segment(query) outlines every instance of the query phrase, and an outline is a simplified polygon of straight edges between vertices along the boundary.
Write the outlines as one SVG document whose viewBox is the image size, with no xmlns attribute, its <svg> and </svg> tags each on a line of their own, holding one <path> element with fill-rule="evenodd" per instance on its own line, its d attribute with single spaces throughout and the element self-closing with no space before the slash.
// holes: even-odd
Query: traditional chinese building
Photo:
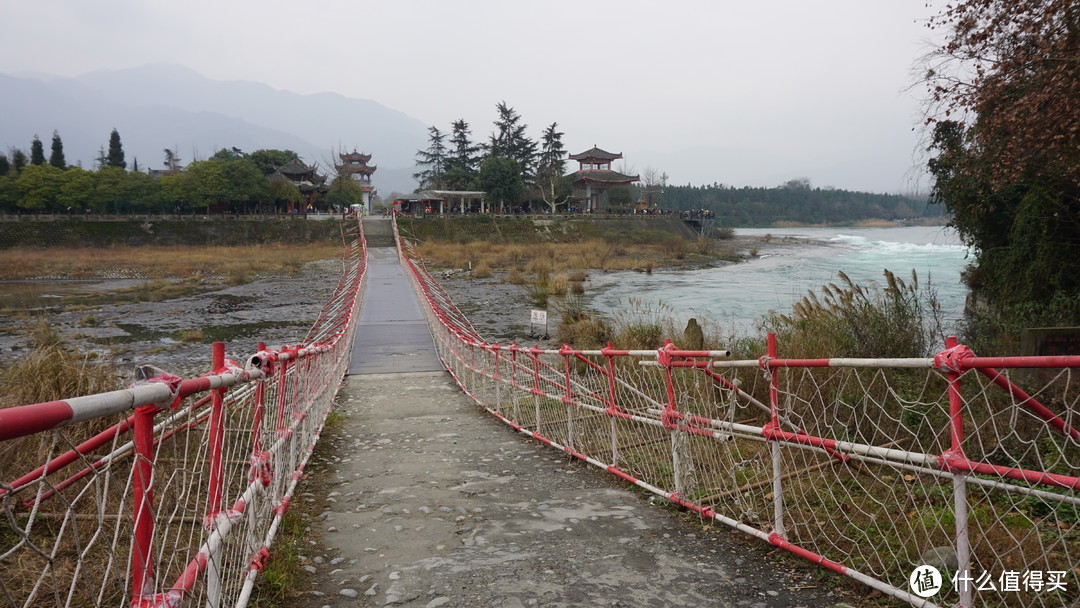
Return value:
<svg viewBox="0 0 1080 608">
<path fill-rule="evenodd" d="M 275 172 L 269 175 L 268 179 L 273 182 L 279 180 L 289 182 L 296 186 L 302 195 L 303 200 L 299 209 L 291 200 L 288 204 L 286 211 L 290 213 L 297 211 L 306 211 L 309 207 L 314 208 L 317 196 L 326 193 L 329 189 L 326 176 L 318 173 L 316 165 L 308 166 L 297 158 L 284 165 L 275 168 Z"/>
<path fill-rule="evenodd" d="M 362 201 L 366 212 L 371 213 L 371 199 L 373 191 L 371 180 L 372 174 L 377 170 L 377 166 L 368 166 L 372 155 L 359 153 L 355 151 L 347 154 L 338 154 L 342 164 L 335 166 L 341 176 L 347 175 L 359 185 L 363 193 Z"/>
<path fill-rule="evenodd" d="M 573 187 L 572 198 L 581 201 L 582 209 L 588 211 L 599 211 L 606 205 L 606 191 L 614 186 L 627 185 L 639 181 L 639 176 L 631 176 L 612 170 L 611 165 L 614 160 L 623 159 L 622 153 L 611 153 L 595 147 L 582 153 L 569 156 L 569 160 L 577 160 L 579 164 L 579 170 L 570 176 L 573 180 Z"/>
</svg>

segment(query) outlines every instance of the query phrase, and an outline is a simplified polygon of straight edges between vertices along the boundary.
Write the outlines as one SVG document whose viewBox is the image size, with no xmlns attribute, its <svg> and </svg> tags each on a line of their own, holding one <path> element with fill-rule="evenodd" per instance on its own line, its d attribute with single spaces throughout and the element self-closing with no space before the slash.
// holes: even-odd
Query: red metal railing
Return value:
<svg viewBox="0 0 1080 608">
<path fill-rule="evenodd" d="M 318 439 L 349 360 L 366 269 L 366 245 L 360 223 L 348 228 L 342 278 L 303 344 L 273 350 L 263 345 L 241 365 L 227 359 L 224 343 L 213 344 L 212 371 L 198 378 L 181 379 L 149 366 L 136 368 L 137 383 L 124 390 L 0 410 L 0 441 L 22 441 L 21 447 L 41 451 L 45 464 L 0 487 L 0 606 L 109 606 L 168 607 L 180 605 L 246 605 L 297 484 Z"/>
<path fill-rule="evenodd" d="M 404 267 L 422 301 L 442 361 L 466 394 L 514 429 L 677 504 L 916 606 L 1062 606 L 1080 601 L 1080 401 L 1076 372 L 1080 357 L 979 358 L 952 339 L 936 357 L 911 359 L 783 359 L 772 335 L 764 357 L 730 361 L 727 351 L 687 351 L 672 345 L 646 351 L 529 348 L 486 343 L 427 271 L 409 241 L 396 234 Z M 920 566 L 936 564 L 946 579 L 933 595 L 910 583 Z"/>
</svg>

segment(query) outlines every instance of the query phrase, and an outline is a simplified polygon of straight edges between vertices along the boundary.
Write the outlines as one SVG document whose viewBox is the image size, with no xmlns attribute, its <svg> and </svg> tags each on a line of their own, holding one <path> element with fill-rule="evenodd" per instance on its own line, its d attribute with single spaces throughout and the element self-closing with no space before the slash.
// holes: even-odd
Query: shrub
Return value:
<svg viewBox="0 0 1080 608">
<path fill-rule="evenodd" d="M 485 262 L 480 262 L 473 268 L 471 276 L 473 278 L 488 278 L 492 276 L 492 270 L 490 266 Z"/>
<path fill-rule="evenodd" d="M 552 277 L 548 285 L 549 291 L 551 295 L 562 296 L 566 294 L 569 288 L 569 280 L 565 274 L 560 273 Z"/>
<path fill-rule="evenodd" d="M 531 301 L 536 308 L 546 309 L 550 294 L 547 281 L 534 280 L 526 284 L 526 291 Z"/>
<path fill-rule="evenodd" d="M 812 292 L 794 304 L 792 316 L 773 313 L 763 321 L 764 329 L 776 334 L 784 345 L 784 356 L 798 358 L 835 357 L 921 357 L 929 355 L 943 344 L 944 339 L 940 311 L 932 285 L 920 291 L 917 276 L 913 270 L 911 283 L 907 284 L 890 271 L 885 270 L 886 285 L 883 289 L 875 283 L 869 287 L 857 285 L 844 273 L 839 273 L 840 283 L 831 283 L 822 288 L 820 298 Z"/>
<path fill-rule="evenodd" d="M 557 307 L 560 317 L 560 322 L 556 330 L 556 339 L 561 343 L 568 344 L 579 349 L 603 348 L 612 338 L 612 326 L 603 316 L 585 309 L 583 301 L 579 298 L 568 296 L 561 301 Z"/>
<path fill-rule="evenodd" d="M 178 339 L 183 342 L 198 342 L 204 340 L 204 334 L 202 330 L 196 329 L 191 330 L 185 330 L 178 335 Z"/>
<path fill-rule="evenodd" d="M 695 245 L 695 251 L 700 254 L 705 255 L 711 254 L 714 248 L 712 239 L 702 236 L 697 238 Z"/>
<path fill-rule="evenodd" d="M 521 285 L 525 284 L 526 280 L 519 270 L 514 268 L 509 271 L 507 275 L 504 279 L 505 282 L 515 285 Z"/>
<path fill-rule="evenodd" d="M 656 349 L 663 346 L 665 333 L 663 326 L 658 323 L 641 322 L 627 324 L 618 328 L 614 341 L 619 347 L 632 350 Z"/>
</svg>

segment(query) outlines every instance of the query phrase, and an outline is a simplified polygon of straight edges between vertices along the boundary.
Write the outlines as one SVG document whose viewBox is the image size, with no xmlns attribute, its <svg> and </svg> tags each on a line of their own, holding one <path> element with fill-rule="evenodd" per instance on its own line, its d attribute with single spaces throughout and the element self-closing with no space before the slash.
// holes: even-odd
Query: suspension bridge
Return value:
<svg viewBox="0 0 1080 608">
<path fill-rule="evenodd" d="M 726 351 L 687 351 L 670 342 L 655 351 L 552 349 L 487 343 L 469 324 L 391 221 L 351 225 L 340 283 L 302 343 L 234 355 L 215 343 L 210 371 L 197 378 L 180 378 L 148 365 L 136 368 L 137 381 L 126 389 L 0 410 L 0 448 L 33 455 L 39 465 L 25 472 L 5 469 L 0 490 L 0 606 L 245 606 L 275 550 L 274 542 L 333 407 L 346 418 L 320 451 L 331 474 L 327 495 L 301 497 L 325 505 L 320 526 L 333 548 L 310 555 L 321 595 L 304 596 L 309 605 L 828 605 L 835 600 L 773 564 L 761 565 L 747 546 L 670 527 L 638 497 L 563 465 L 568 457 L 717 526 L 845 576 L 898 603 L 919 606 L 1069 606 L 1080 602 L 1080 413 L 1074 376 L 1080 357 L 980 357 L 952 341 L 934 358 L 784 360 L 774 339 L 757 360 L 733 360 Z M 492 427 L 503 422 L 529 442 Z M 331 562 L 335 569 L 321 572 L 314 558 Z M 492 414 L 479 423 L 472 412 Z"/>
</svg>

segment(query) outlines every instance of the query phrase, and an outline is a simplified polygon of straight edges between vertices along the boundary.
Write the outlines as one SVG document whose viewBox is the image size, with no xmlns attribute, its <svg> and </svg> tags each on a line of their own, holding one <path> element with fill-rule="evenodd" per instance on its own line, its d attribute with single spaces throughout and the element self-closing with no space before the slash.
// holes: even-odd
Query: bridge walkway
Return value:
<svg viewBox="0 0 1080 608">
<path fill-rule="evenodd" d="M 337 398 L 338 421 L 325 430 L 298 500 L 309 512 L 320 514 L 312 525 L 318 539 L 303 555 L 303 567 L 312 574 L 303 589 L 294 589 L 288 604 L 309 608 L 348 606 L 461 607 L 584 606 L 743 606 L 754 607 L 834 606 L 839 599 L 816 582 L 823 572 L 792 558 L 767 558 L 768 547 L 725 530 L 703 529 L 701 520 L 676 516 L 605 475 L 558 452 L 526 440 L 476 406 L 459 390 L 446 372 L 426 369 L 426 348 L 413 332 L 413 310 L 419 311 L 413 292 L 398 289 L 389 267 L 393 251 L 371 249 L 370 274 L 352 370 Z"/>
</svg>

